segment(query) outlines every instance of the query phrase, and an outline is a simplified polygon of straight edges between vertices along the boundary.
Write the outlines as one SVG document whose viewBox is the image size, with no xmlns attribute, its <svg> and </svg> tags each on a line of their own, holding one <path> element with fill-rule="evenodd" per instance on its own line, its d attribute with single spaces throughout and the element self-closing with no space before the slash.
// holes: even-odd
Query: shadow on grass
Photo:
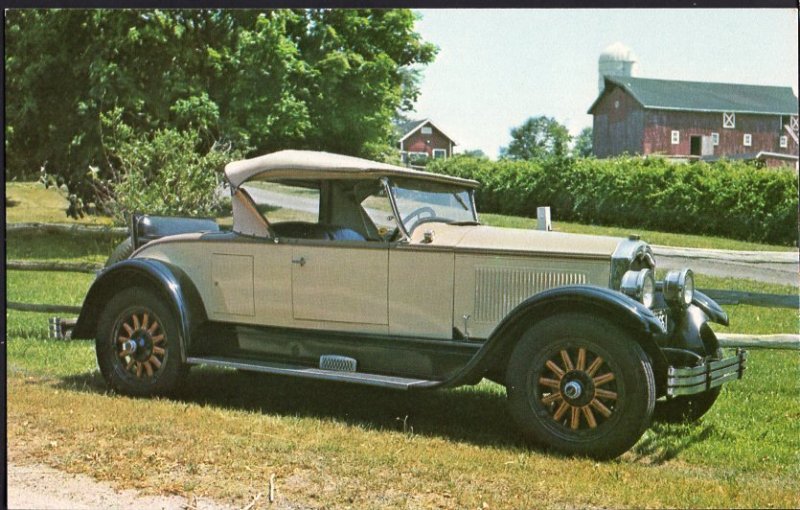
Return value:
<svg viewBox="0 0 800 510">
<path fill-rule="evenodd" d="M 306 417 L 333 421 L 370 429 L 399 431 L 422 436 L 441 437 L 455 441 L 491 446 L 521 448 L 527 445 L 516 431 L 506 410 L 504 390 L 498 386 L 467 387 L 454 390 L 408 392 L 341 383 L 335 383 L 229 370 L 195 367 L 191 371 L 185 384 L 170 397 L 173 401 L 227 409 L 296 417 Z M 60 378 L 55 386 L 64 389 L 106 394 L 110 391 L 97 371 Z"/>
<path fill-rule="evenodd" d="M 634 448 L 633 452 L 638 460 L 646 460 L 653 464 L 662 464 L 676 457 L 684 450 L 693 445 L 707 440 L 716 434 L 715 425 L 697 424 L 670 424 L 654 423 L 649 432 Z"/>
<path fill-rule="evenodd" d="M 453 390 L 427 391 L 401 391 L 342 383 L 336 383 L 222 369 L 195 367 L 191 371 L 185 384 L 170 397 L 173 401 L 217 408 L 286 416 L 322 419 L 375 430 L 394 430 L 427 437 L 436 437 L 483 446 L 518 449 L 534 448 L 538 451 L 561 456 L 540 446 L 527 443 L 516 430 L 506 409 L 504 389 L 497 385 L 484 383 L 481 387 L 464 387 Z M 674 458 L 692 444 L 706 440 L 715 433 L 713 425 L 671 425 L 655 423 L 641 441 L 632 449 L 633 461 L 649 464 L 661 464 Z M 58 379 L 54 384 L 61 389 L 106 394 L 110 391 L 98 371 Z"/>
</svg>

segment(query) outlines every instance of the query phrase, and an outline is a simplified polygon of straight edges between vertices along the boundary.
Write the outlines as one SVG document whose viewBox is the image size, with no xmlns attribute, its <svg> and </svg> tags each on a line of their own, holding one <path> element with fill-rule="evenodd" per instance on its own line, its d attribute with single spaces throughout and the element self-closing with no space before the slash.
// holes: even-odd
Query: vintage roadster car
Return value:
<svg viewBox="0 0 800 510">
<path fill-rule="evenodd" d="M 724 383 L 741 377 L 747 360 L 745 351 L 725 358 L 708 321 L 728 325 L 727 315 L 715 302 L 696 290 L 691 270 L 669 271 L 663 281 L 654 281 L 655 260 L 651 248 L 634 235 L 626 239 L 484 226 L 479 223 L 473 196 L 478 182 L 333 154 L 305 151 L 283 151 L 229 164 L 224 171 L 232 193 L 233 226 L 226 232 L 211 220 L 134 216 L 131 235 L 134 253 L 101 271 L 86 297 L 72 337 L 96 339 L 97 363 L 107 383 L 119 392 L 142 396 L 166 393 L 176 387 L 193 364 L 410 390 L 449 388 L 489 379 L 506 386 L 510 414 L 526 437 L 561 452 L 603 458 L 616 457 L 634 445 L 648 427 L 655 411 L 666 419 L 697 419 L 711 407 Z M 293 201 L 303 216 L 285 222 L 268 219 L 277 201 Z"/>
</svg>

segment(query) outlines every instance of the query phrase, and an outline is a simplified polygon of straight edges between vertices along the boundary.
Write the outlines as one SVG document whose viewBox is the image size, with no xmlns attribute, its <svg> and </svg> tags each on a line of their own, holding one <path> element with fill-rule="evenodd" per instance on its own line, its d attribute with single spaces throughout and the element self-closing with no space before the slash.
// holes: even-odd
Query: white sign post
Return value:
<svg viewBox="0 0 800 510">
<path fill-rule="evenodd" d="M 551 218 L 551 214 L 550 207 L 537 207 L 537 230 L 552 231 Z"/>
</svg>

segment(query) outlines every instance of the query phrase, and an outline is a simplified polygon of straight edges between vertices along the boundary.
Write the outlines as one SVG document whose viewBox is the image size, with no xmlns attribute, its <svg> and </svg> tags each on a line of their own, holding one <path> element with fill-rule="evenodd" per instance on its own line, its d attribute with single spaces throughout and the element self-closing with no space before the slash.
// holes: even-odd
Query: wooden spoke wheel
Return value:
<svg viewBox="0 0 800 510">
<path fill-rule="evenodd" d="M 539 321 L 521 337 L 511 355 L 506 374 L 506 383 L 510 413 L 527 439 L 564 453 L 603 459 L 616 457 L 631 448 L 649 426 L 655 401 L 655 382 L 648 357 L 630 334 L 602 318 L 584 314 L 561 314 Z"/>
<path fill-rule="evenodd" d="M 593 429 L 612 417 L 618 397 L 614 373 L 602 357 L 584 347 L 564 348 L 546 360 L 537 384 L 537 395 L 542 405 L 545 406 L 553 420 L 561 426 L 575 431 L 586 428 Z"/>
<path fill-rule="evenodd" d="M 150 310 L 133 308 L 129 313 L 128 317 L 122 316 L 116 327 L 117 346 L 118 356 L 127 371 L 139 378 L 145 377 L 150 378 L 157 377 L 166 357 L 166 335 L 157 315 Z"/>
<path fill-rule="evenodd" d="M 186 366 L 181 362 L 180 353 L 179 334 L 172 310 L 158 296 L 147 290 L 139 288 L 129 288 L 114 296 L 105 308 L 99 320 L 96 345 L 98 364 L 106 381 L 119 392 L 132 395 L 143 396 L 167 393 L 174 389 L 186 373 Z"/>
</svg>

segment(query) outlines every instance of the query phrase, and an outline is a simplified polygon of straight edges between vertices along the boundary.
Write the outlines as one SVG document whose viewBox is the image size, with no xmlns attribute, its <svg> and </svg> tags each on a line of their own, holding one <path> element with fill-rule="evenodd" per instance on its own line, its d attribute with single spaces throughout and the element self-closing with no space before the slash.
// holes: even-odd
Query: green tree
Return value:
<svg viewBox="0 0 800 510">
<path fill-rule="evenodd" d="M 521 125 L 511 129 L 511 141 L 508 147 L 501 148 L 501 159 L 527 160 L 551 157 L 563 157 L 567 155 L 568 145 L 571 138 L 567 128 L 552 118 L 544 116 L 530 117 Z"/>
<path fill-rule="evenodd" d="M 203 156 L 216 144 L 230 145 L 250 155 L 286 148 L 320 149 L 356 155 L 388 158 L 393 138 L 391 122 L 396 112 L 410 109 L 418 93 L 419 68 L 433 60 L 437 49 L 414 32 L 415 17 L 409 10 L 312 10 L 9 10 L 6 19 L 6 131 L 7 175 L 29 178 L 43 168 L 67 184 L 71 192 L 87 199 L 93 189 L 87 176 L 88 167 L 97 168 L 101 178 L 108 175 L 114 156 L 102 144 L 100 115 L 121 108 L 120 121 L 145 139 L 161 128 L 197 133 L 196 153 Z"/>
<path fill-rule="evenodd" d="M 585 127 L 574 140 L 573 155 L 577 157 L 589 157 L 593 155 L 593 127 Z"/>
<path fill-rule="evenodd" d="M 463 155 L 464 156 L 479 159 L 488 159 L 488 158 L 484 152 L 480 149 L 475 149 L 471 150 L 466 150 L 462 153 Z"/>
</svg>

